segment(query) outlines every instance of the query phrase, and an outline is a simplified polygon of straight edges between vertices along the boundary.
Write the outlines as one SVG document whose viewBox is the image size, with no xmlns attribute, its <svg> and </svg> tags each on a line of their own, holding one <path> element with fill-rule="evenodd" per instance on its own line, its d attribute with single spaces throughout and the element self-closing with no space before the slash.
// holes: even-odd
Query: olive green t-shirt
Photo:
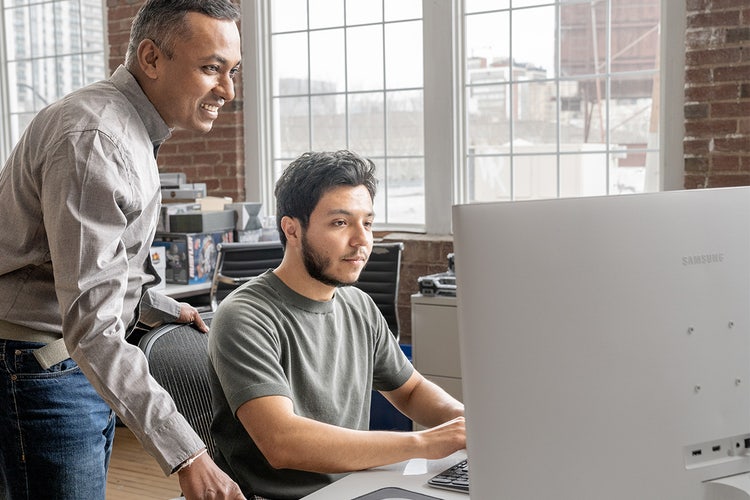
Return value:
<svg viewBox="0 0 750 500">
<path fill-rule="evenodd" d="M 325 302 L 311 300 L 291 290 L 270 270 L 240 287 L 223 301 L 213 317 L 209 337 L 209 353 L 212 366 L 212 393 L 214 416 L 212 430 L 218 449 L 216 460 L 238 483 L 246 496 L 254 494 L 274 499 L 300 498 L 328 484 L 341 476 L 274 468 L 270 466 L 235 416 L 237 409 L 245 402 L 262 396 L 279 395 L 292 399 L 296 414 L 329 424 L 352 429 L 369 429 L 371 390 L 394 390 L 406 382 L 413 372 L 413 368 L 389 330 L 386 321 L 370 297 L 356 287 L 338 287 L 333 299 Z"/>
</svg>

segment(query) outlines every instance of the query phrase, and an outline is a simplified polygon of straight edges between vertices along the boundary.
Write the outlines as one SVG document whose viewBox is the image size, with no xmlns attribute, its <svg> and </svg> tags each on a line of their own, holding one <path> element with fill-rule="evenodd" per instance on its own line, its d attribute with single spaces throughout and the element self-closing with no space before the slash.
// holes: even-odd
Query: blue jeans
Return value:
<svg viewBox="0 0 750 500">
<path fill-rule="evenodd" d="M 0 340 L 0 471 L 0 498 L 11 500 L 49 499 L 92 500 L 105 499 L 107 470 L 114 436 L 115 419 L 112 411 L 96 392 L 73 360 L 68 359 L 46 370 L 41 369 L 32 352 L 44 344 Z"/>
</svg>

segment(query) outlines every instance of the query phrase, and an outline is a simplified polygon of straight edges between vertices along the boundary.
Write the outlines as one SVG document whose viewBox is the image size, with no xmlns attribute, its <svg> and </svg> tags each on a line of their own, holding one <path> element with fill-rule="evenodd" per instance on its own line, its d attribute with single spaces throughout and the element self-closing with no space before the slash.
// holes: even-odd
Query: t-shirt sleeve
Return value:
<svg viewBox="0 0 750 500">
<path fill-rule="evenodd" d="M 373 389 L 381 391 L 389 391 L 397 389 L 410 378 L 414 370 L 413 366 L 401 349 L 396 339 L 390 331 L 384 317 L 378 311 L 376 325 L 377 325 L 375 342 L 373 380 Z"/>
<path fill-rule="evenodd" d="M 241 312 L 242 302 L 227 301 L 220 306 L 212 321 L 209 337 L 209 356 L 215 372 L 223 389 L 225 397 L 233 413 L 243 404 L 250 400 L 265 396 L 278 395 L 292 398 L 292 394 L 280 363 L 280 345 L 270 316 L 262 314 L 246 315 Z"/>
</svg>

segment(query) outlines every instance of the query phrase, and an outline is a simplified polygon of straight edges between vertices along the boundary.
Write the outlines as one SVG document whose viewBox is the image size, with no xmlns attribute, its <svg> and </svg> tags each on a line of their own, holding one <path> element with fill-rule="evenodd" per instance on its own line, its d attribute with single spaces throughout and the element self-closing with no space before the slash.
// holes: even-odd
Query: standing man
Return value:
<svg viewBox="0 0 750 500">
<path fill-rule="evenodd" d="M 372 162 L 347 151 L 305 154 L 290 164 L 276 184 L 276 218 L 284 253 L 281 265 L 242 286 L 222 302 L 215 314 L 209 336 L 209 353 L 214 370 L 212 388 L 215 418 L 212 427 L 218 446 L 217 462 L 235 478 L 248 498 L 298 499 L 337 479 L 343 473 L 393 463 L 416 457 L 441 458 L 465 447 L 464 406 L 414 370 L 389 330 L 386 321 L 369 296 L 351 284 L 356 282 L 372 250 L 373 199 L 377 185 Z M 417 432 L 390 432 L 368 431 L 371 389 L 379 390 L 401 412 L 430 429 Z"/>
<path fill-rule="evenodd" d="M 148 290 L 159 280 L 148 258 L 161 202 L 156 152 L 174 128 L 208 132 L 223 105 L 235 97 L 233 78 L 240 64 L 239 9 L 228 0 L 148 0 L 133 21 L 125 67 L 119 67 L 109 79 L 78 90 L 38 113 L 13 151 L 0 176 L 0 391 L 0 497 L 4 499 L 104 499 L 108 464 L 114 433 L 114 409 L 167 474 L 176 473 L 186 498 L 243 498 L 237 487 L 205 453 L 205 445 L 177 410 L 169 395 L 150 377 L 145 356 L 125 339 L 138 320 L 152 325 L 165 321 L 192 322 L 207 331 L 196 310 Z"/>
</svg>

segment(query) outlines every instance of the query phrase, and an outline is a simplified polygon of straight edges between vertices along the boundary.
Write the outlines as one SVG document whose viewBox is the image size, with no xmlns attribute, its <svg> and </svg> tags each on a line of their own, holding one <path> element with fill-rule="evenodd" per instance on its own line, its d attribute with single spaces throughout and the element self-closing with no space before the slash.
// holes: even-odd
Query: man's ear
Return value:
<svg viewBox="0 0 750 500">
<path fill-rule="evenodd" d="M 296 242 L 291 244 L 295 245 L 301 238 L 301 226 L 298 220 L 294 218 L 288 216 L 284 216 L 281 220 L 281 228 L 285 235 L 287 239 L 287 243 L 292 242 Z"/>
<path fill-rule="evenodd" d="M 139 66 L 145 75 L 152 79 L 158 79 L 157 62 L 160 57 L 164 57 L 161 51 L 153 41 L 149 39 L 145 39 L 140 42 L 137 51 L 137 58 Z"/>
</svg>

